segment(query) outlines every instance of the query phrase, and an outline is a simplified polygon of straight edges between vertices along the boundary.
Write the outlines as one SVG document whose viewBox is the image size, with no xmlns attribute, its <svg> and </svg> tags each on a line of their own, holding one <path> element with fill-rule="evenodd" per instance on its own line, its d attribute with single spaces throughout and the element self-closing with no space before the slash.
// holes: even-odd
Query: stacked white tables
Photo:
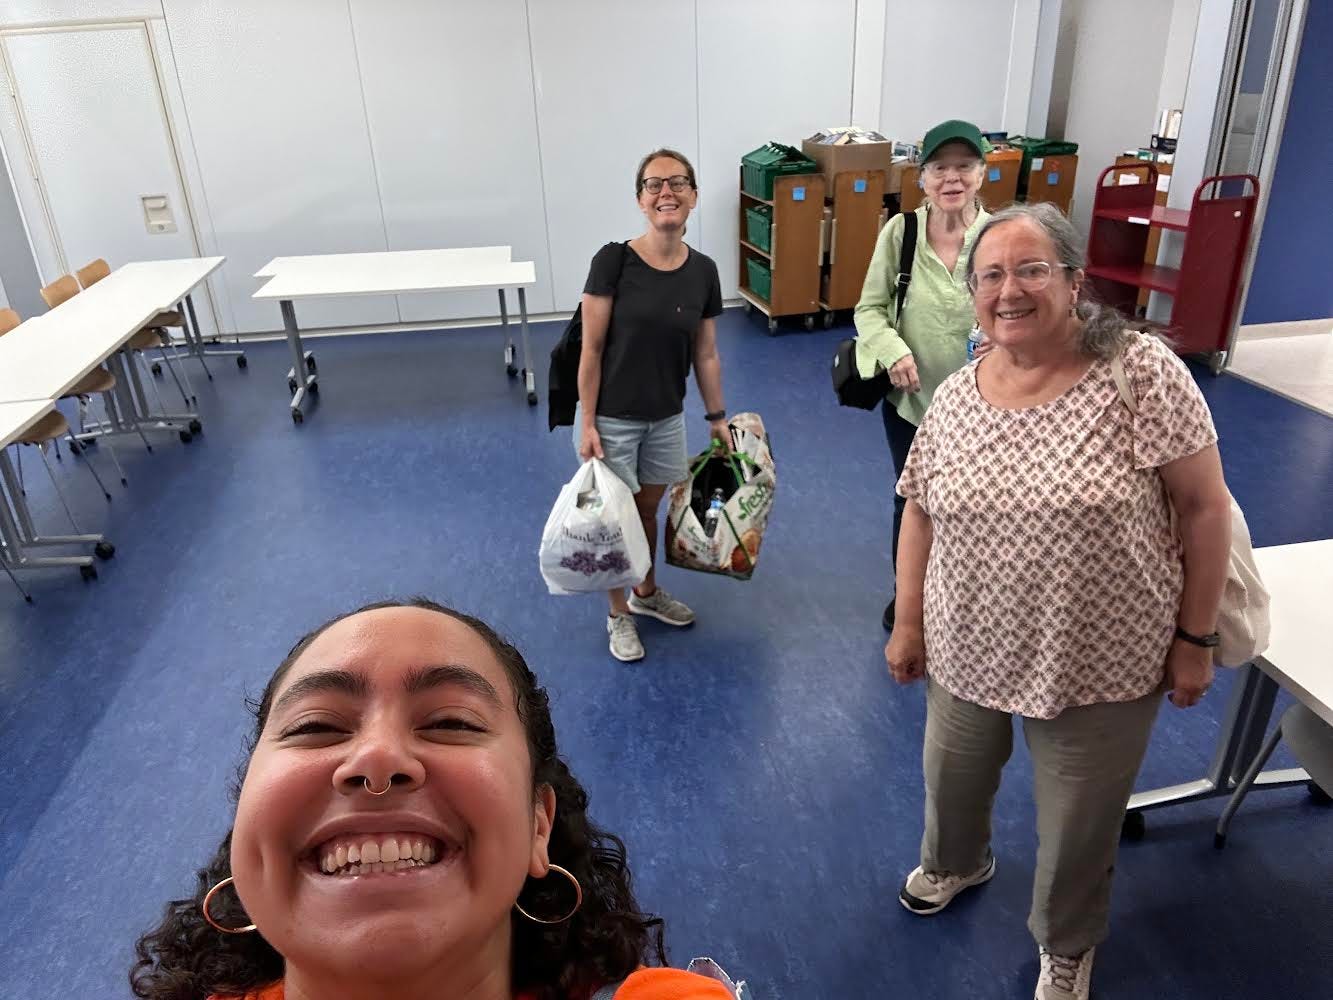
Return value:
<svg viewBox="0 0 1333 1000">
<path fill-rule="evenodd" d="M 510 246 L 303 256 L 274 258 L 254 276 L 269 280 L 253 295 L 254 299 L 278 301 L 294 365 L 288 373 L 292 420 L 302 423 L 305 395 L 318 393 L 318 371 L 313 353 L 304 350 L 293 304 L 298 299 L 435 292 L 495 288 L 498 292 L 505 338 L 504 362 L 509 376 L 518 375 L 508 317 L 506 289 L 517 288 L 523 353 L 523 370 L 529 406 L 537 403 L 534 372 L 532 367 L 525 290 L 536 282 L 533 262 L 512 262 Z"/>
<path fill-rule="evenodd" d="M 226 260 L 220 257 L 129 263 L 44 315 L 28 320 L 0 339 L 0 401 L 60 398 L 97 366 L 111 360 L 116 367 L 118 399 L 140 423 L 178 429 L 184 441 L 200 429 L 196 413 L 174 414 L 152 412 L 137 369 L 118 356 L 122 348 L 154 316 L 181 301 Z M 124 427 L 106 427 L 101 433 L 124 433 Z"/>
<path fill-rule="evenodd" d="M 1316 541 L 1257 549 L 1255 555 L 1260 575 L 1272 598 L 1270 647 L 1238 677 L 1227 718 L 1219 734 L 1211 766 L 1203 778 L 1179 785 L 1138 793 L 1130 798 L 1125 833 L 1134 839 L 1144 834 L 1143 811 L 1231 794 L 1261 748 L 1279 688 L 1286 690 L 1333 726 L 1333 653 L 1324 632 L 1333 600 L 1333 539 Z M 1309 781 L 1301 768 L 1262 773 L 1255 781 L 1255 788 L 1284 787 Z"/>
</svg>

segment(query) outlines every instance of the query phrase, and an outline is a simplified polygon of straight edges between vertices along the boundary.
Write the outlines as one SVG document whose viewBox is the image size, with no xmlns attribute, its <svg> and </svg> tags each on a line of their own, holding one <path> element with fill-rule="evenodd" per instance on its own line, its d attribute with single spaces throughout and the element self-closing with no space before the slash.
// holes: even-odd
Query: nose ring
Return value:
<svg viewBox="0 0 1333 1000">
<path fill-rule="evenodd" d="M 369 777 L 363 778 L 363 782 L 366 789 L 369 793 L 375 796 L 381 796 L 388 793 L 392 786 L 393 782 L 391 776 L 386 783 L 385 787 L 381 790 L 377 791 L 371 787 L 371 783 Z"/>
</svg>

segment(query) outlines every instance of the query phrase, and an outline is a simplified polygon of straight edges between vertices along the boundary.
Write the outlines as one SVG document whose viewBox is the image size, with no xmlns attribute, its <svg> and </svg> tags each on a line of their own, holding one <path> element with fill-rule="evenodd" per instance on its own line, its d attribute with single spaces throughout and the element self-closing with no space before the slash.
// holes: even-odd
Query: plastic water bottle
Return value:
<svg viewBox="0 0 1333 1000">
<path fill-rule="evenodd" d="M 985 336 L 979 325 L 974 324 L 973 328 L 970 331 L 967 340 L 967 357 L 969 362 L 975 359 L 976 348 L 985 340 Z"/>
<path fill-rule="evenodd" d="M 704 529 L 706 536 L 710 538 L 714 537 L 721 516 L 725 501 L 722 489 L 718 488 L 713 491 L 704 519 Z"/>
</svg>

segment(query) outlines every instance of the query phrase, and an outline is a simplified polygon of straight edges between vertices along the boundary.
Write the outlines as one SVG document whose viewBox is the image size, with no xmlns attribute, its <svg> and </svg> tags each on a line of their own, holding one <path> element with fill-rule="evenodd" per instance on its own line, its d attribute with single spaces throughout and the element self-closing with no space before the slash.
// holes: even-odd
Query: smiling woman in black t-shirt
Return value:
<svg viewBox="0 0 1333 1000">
<path fill-rule="evenodd" d="M 698 198 L 694 169 L 681 153 L 661 148 L 642 159 L 636 177 L 636 196 L 649 228 L 631 242 L 607 244 L 594 256 L 582 299 L 582 343 L 578 379 L 581 419 L 575 422 L 574 439 L 581 459 L 599 457 L 631 488 L 655 561 L 658 507 L 668 486 L 688 475 L 683 403 L 692 364 L 713 437 L 728 442 L 714 319 L 722 310 L 720 283 L 714 261 L 683 243 L 686 221 Z M 653 569 L 628 597 L 622 589 L 609 591 L 610 613 L 607 622 L 611 654 L 623 661 L 641 660 L 645 654 L 632 614 L 648 615 L 675 627 L 693 624 L 694 612 L 657 586 Z"/>
</svg>

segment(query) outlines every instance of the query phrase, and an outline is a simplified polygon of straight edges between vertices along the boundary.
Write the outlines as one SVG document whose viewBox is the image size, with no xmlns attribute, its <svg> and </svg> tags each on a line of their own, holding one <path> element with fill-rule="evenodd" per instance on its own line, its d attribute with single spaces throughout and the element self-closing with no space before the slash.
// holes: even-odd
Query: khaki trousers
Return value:
<svg viewBox="0 0 1333 1000">
<path fill-rule="evenodd" d="M 1058 955 L 1076 956 L 1106 937 L 1112 876 L 1124 813 L 1163 695 L 1157 693 L 1125 703 L 1104 703 L 1067 709 L 1054 719 L 1022 718 L 1025 739 L 1033 762 L 1039 843 L 1029 929 L 1039 945 Z M 926 731 L 923 758 L 926 793 L 925 826 L 920 863 L 927 871 L 974 872 L 984 865 L 990 848 L 992 806 L 1004 766 L 1012 752 L 1013 728 L 1010 714 L 975 705 L 928 681 Z"/>
</svg>

